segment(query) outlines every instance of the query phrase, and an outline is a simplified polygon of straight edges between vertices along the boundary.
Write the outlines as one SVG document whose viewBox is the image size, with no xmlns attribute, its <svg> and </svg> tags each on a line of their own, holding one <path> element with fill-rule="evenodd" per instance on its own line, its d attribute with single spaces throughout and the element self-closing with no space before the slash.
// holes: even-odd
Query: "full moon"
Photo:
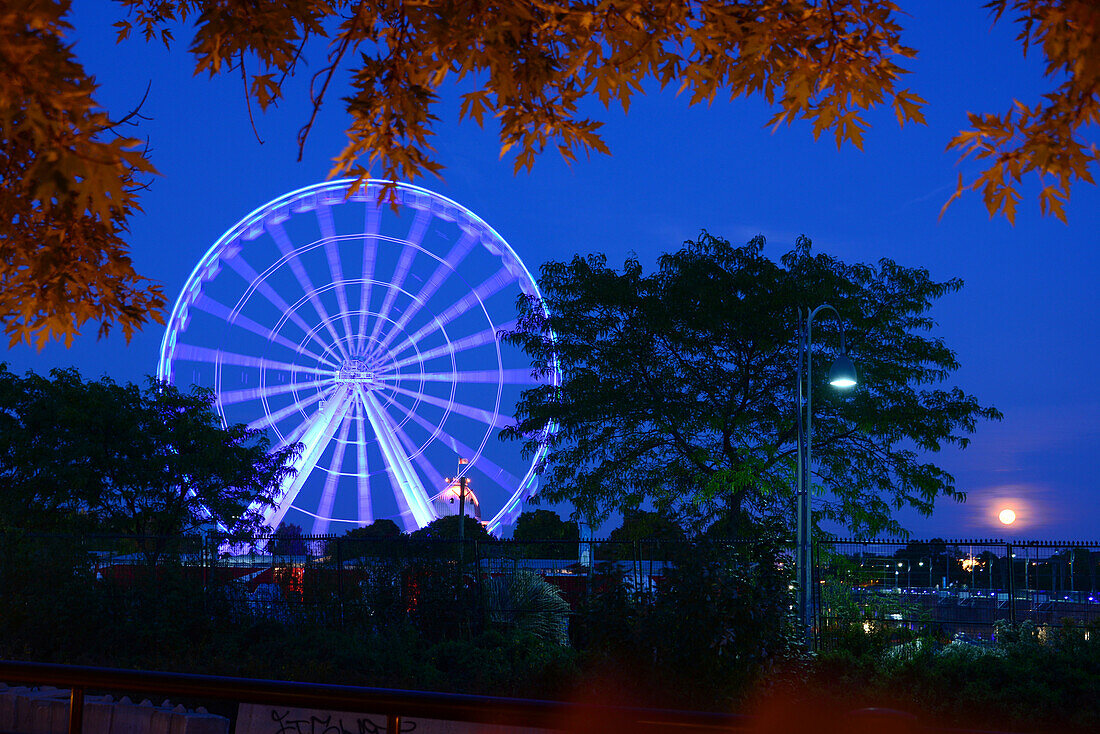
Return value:
<svg viewBox="0 0 1100 734">
<path fill-rule="evenodd" d="M 998 517 L 1001 523 L 1005 525 L 1010 525 L 1016 521 L 1016 513 L 1011 509 L 1007 508 L 1000 511 Z"/>
</svg>

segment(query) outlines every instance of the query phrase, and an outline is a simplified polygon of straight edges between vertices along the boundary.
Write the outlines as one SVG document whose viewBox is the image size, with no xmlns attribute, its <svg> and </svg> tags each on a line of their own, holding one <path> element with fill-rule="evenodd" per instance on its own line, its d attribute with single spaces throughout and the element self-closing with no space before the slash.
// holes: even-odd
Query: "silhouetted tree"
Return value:
<svg viewBox="0 0 1100 734">
<path fill-rule="evenodd" d="M 219 526 L 234 533 L 253 534 L 262 526 L 262 508 L 270 506 L 298 446 L 272 450 L 265 432 L 240 425 L 223 426 L 213 407 L 213 393 L 196 388 L 188 393 L 150 378 L 144 387 L 132 383 L 118 384 L 106 377 L 86 382 L 76 370 L 53 370 L 48 378 L 30 372 L 19 378 L 0 364 L 0 523 L 36 530 L 96 529 L 140 536 L 168 537 Z"/>
<path fill-rule="evenodd" d="M 517 518 L 513 532 L 513 540 L 531 543 L 520 548 L 524 556 L 546 558 L 565 559 L 578 557 L 579 528 L 577 523 L 571 520 L 565 521 L 555 512 L 543 509 L 524 512 Z M 551 543 L 546 541 L 561 541 Z"/>
<path fill-rule="evenodd" d="M 797 310 L 828 302 L 838 310 L 847 328 L 847 347 L 858 368 L 861 382 L 854 391 L 839 396 L 824 379 L 840 345 L 839 323 L 828 317 L 817 322 L 813 356 L 814 388 L 813 482 L 818 515 L 846 523 L 855 532 L 901 531 L 892 512 L 906 506 L 928 515 L 939 498 L 964 499 L 950 474 L 921 456 L 947 445 L 966 446 L 979 421 L 1000 418 L 1000 413 L 954 386 L 940 387 L 959 366 L 955 354 L 937 337 L 924 335 L 935 325 L 927 313 L 935 300 L 962 287 L 961 280 L 936 281 L 923 269 L 907 268 L 885 259 L 874 265 L 848 264 L 823 254 L 814 255 L 805 236 L 777 263 L 764 256 L 762 237 L 740 248 L 704 232 L 699 240 L 659 259 L 659 270 L 647 275 L 635 258 L 616 271 L 600 255 L 544 264 L 539 285 L 546 301 L 524 300 L 518 325 L 506 338 L 526 350 L 536 371 L 557 363 L 565 376 L 561 386 L 546 384 L 525 391 L 517 406 L 517 425 L 502 434 L 523 441 L 529 454 L 546 444 L 542 494 L 548 501 L 569 501 L 594 521 L 650 501 L 664 517 L 709 518 L 718 510 L 755 519 L 771 515 L 789 516 L 796 455 Z"/>
</svg>

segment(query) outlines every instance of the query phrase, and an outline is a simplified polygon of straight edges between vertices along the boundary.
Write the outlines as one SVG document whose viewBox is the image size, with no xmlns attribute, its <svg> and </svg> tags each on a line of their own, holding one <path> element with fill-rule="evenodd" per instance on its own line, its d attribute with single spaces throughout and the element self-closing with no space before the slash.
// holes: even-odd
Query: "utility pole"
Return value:
<svg viewBox="0 0 1100 734">
<path fill-rule="evenodd" d="M 456 599 L 465 615 L 464 596 L 462 592 L 464 587 L 465 547 L 465 504 L 468 479 L 463 472 L 469 460 L 461 457 L 458 461 L 458 472 L 456 480 L 459 490 L 459 532 L 458 536 L 459 542 L 459 562 L 456 577 Z"/>
<path fill-rule="evenodd" d="M 464 458 L 460 458 L 458 464 L 459 474 L 457 478 L 460 496 L 459 503 L 460 505 L 459 536 L 460 543 L 464 549 L 465 505 L 468 478 L 463 473 L 463 467 L 468 465 L 468 460 Z"/>
</svg>

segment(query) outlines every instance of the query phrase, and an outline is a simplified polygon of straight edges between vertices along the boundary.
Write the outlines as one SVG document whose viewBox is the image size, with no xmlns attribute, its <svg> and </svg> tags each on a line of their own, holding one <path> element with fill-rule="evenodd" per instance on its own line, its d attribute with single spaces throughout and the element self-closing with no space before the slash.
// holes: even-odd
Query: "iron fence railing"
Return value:
<svg viewBox="0 0 1100 734">
<path fill-rule="evenodd" d="M 375 688 L 176 673 L 0 660 L 0 679 L 14 683 L 55 686 L 69 690 L 70 707 L 67 733 L 83 734 L 85 694 L 90 691 L 145 693 L 319 710 L 372 714 L 385 717 L 385 734 L 400 734 L 414 729 L 405 722 L 418 718 L 516 728 L 512 731 L 558 731 L 579 734 L 652 734 L 726 732 L 803 731 L 810 727 L 850 731 L 904 731 L 916 734 L 984 734 L 973 730 L 926 725 L 907 712 L 873 708 L 852 710 L 844 714 L 813 712 L 813 721 L 788 716 L 780 725 L 768 719 L 730 713 L 645 708 Z"/>
<path fill-rule="evenodd" d="M 378 629 L 394 619 L 429 620 L 441 634 L 482 626 L 490 613 L 505 621 L 526 610 L 507 606 L 507 597 L 494 593 L 490 610 L 485 584 L 527 571 L 547 582 L 568 605 L 559 613 L 570 618 L 584 601 L 615 586 L 639 605 L 653 600 L 684 565 L 704 563 L 767 564 L 793 580 L 791 548 L 773 544 L 762 559 L 760 547 L 743 540 L 465 540 L 396 538 L 372 539 L 341 536 L 260 536 L 230 541 L 216 537 L 51 536 L 0 533 L 0 589 L 52 593 L 51 573 L 71 584 L 74 572 L 120 598 L 140 593 L 143 588 L 182 580 L 229 613 L 336 626 L 354 623 Z M 991 640 L 997 622 L 1031 622 L 1040 627 L 1059 626 L 1067 619 L 1084 625 L 1100 621 L 1100 542 L 969 540 L 838 540 L 820 540 L 815 546 L 814 599 L 822 642 L 835 630 L 848 626 L 902 629 L 945 636 Z"/>
</svg>

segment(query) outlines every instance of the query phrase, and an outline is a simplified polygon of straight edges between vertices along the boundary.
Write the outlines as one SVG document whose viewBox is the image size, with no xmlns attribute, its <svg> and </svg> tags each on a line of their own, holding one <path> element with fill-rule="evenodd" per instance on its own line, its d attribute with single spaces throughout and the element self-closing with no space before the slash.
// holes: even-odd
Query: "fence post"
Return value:
<svg viewBox="0 0 1100 734">
<path fill-rule="evenodd" d="M 209 610 L 210 602 L 210 589 L 212 570 L 211 550 L 208 536 L 199 535 L 200 557 L 200 563 L 203 587 L 203 608 L 205 613 Z"/>
<path fill-rule="evenodd" d="M 588 546 L 588 562 L 586 578 L 585 593 L 586 600 L 590 601 L 592 596 L 593 579 L 594 573 L 594 568 L 596 561 L 594 551 L 594 544 L 591 538 L 587 540 L 581 540 L 581 542 L 586 542 Z"/>
<path fill-rule="evenodd" d="M 487 611 L 485 607 L 483 593 L 481 564 L 480 547 L 480 540 L 474 539 L 474 577 L 476 586 L 478 610 L 477 621 L 478 619 L 478 630 L 479 634 L 484 631 Z"/>
<path fill-rule="evenodd" d="M 810 556 L 811 560 L 809 572 L 807 578 L 811 586 L 808 596 L 810 606 L 810 620 L 811 624 L 810 637 L 812 641 L 812 650 L 820 650 L 819 627 L 819 608 L 821 599 L 818 580 L 821 575 L 818 565 L 820 561 L 819 544 L 815 541 L 810 542 Z"/>
<path fill-rule="evenodd" d="M 340 628 L 344 629 L 344 605 L 343 572 L 342 537 L 335 537 L 335 547 L 337 586 L 339 617 Z"/>
<path fill-rule="evenodd" d="M 1013 553 L 1013 544 L 1010 542 L 1006 544 L 1006 559 L 1008 563 L 1009 618 L 1011 623 L 1015 625 L 1017 620 L 1016 607 L 1015 576 L 1015 565 Z"/>
<path fill-rule="evenodd" d="M 634 594 L 636 599 L 640 596 L 639 590 L 641 585 L 640 579 L 641 557 L 640 541 L 636 539 L 632 541 L 633 561 Z"/>
<path fill-rule="evenodd" d="M 84 701 L 84 691 L 83 686 L 71 686 L 70 699 L 70 712 L 68 730 L 68 734 L 81 734 L 82 730 Z"/>
</svg>

